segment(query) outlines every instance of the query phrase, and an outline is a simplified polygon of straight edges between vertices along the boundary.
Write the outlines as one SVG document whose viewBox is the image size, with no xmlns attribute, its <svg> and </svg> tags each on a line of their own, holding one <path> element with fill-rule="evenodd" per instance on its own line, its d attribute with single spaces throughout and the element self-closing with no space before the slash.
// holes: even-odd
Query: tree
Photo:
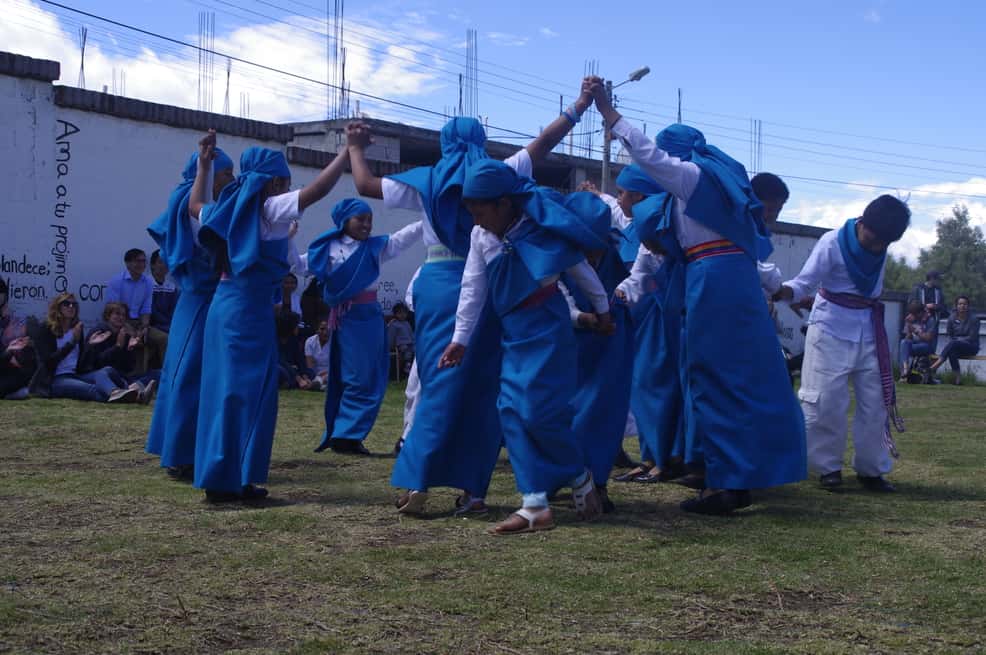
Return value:
<svg viewBox="0 0 986 655">
<path fill-rule="evenodd" d="M 892 254 L 888 254 L 884 274 L 884 280 L 883 287 L 885 291 L 892 291 L 910 294 L 915 285 L 922 281 L 924 277 L 919 270 L 910 266 L 904 257 L 896 257 Z"/>
<path fill-rule="evenodd" d="M 986 241 L 980 228 L 971 224 L 968 208 L 963 205 L 957 205 L 952 208 L 952 215 L 937 222 L 937 241 L 931 248 L 921 250 L 919 259 L 922 276 L 932 269 L 944 273 L 943 288 L 947 299 L 951 304 L 959 294 L 969 296 L 973 307 L 979 311 L 986 310 Z"/>
</svg>

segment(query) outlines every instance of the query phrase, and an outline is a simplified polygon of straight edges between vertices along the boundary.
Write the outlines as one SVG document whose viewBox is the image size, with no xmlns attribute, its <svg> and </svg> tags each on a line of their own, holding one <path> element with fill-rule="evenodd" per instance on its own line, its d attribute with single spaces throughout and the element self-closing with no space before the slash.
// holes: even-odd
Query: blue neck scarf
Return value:
<svg viewBox="0 0 986 655">
<path fill-rule="evenodd" d="M 169 197 L 167 209 L 146 229 L 157 244 L 170 270 L 174 271 L 193 257 L 195 245 L 194 233 L 188 220 L 188 203 L 192 186 L 197 173 L 198 153 L 193 153 L 182 173 L 183 179 L 173 191 Z M 213 163 L 214 173 L 234 167 L 233 161 L 221 149 L 216 148 Z M 211 188 L 206 192 L 211 194 Z"/>
<path fill-rule="evenodd" d="M 837 237 L 840 250 L 846 265 L 850 278 L 862 296 L 870 297 L 875 289 L 884 265 L 886 256 L 886 251 L 880 254 L 871 253 L 860 245 L 856 232 L 856 225 L 857 219 L 849 219 L 839 230 Z"/>
<path fill-rule="evenodd" d="M 442 158 L 434 166 L 420 167 L 389 177 L 412 187 L 419 193 L 429 221 L 436 235 L 443 244 L 459 256 L 467 256 L 473 222 L 471 216 L 461 204 L 462 190 L 467 166 L 488 157 L 485 148 L 486 136 L 481 124 L 474 118 L 459 117 L 448 122 L 441 131 Z"/>
<path fill-rule="evenodd" d="M 215 250 L 221 247 L 217 240 L 225 242 L 231 271 L 234 275 L 241 274 L 261 259 L 260 223 L 263 207 L 261 195 L 266 183 L 275 177 L 290 178 L 291 173 L 283 153 L 261 147 L 250 147 L 241 155 L 240 166 L 241 173 L 236 180 L 225 187 L 216 203 L 203 209 L 202 216 L 202 243 Z"/>
<path fill-rule="evenodd" d="M 372 209 L 367 203 L 359 199 L 349 198 L 341 201 L 335 205 L 332 211 L 332 218 L 336 227 L 325 232 L 314 240 L 308 247 L 308 268 L 322 282 L 323 296 L 330 307 L 334 307 L 348 300 L 368 287 L 379 277 L 380 265 L 380 255 L 389 240 L 389 235 L 372 237 L 360 243 L 355 252 L 334 270 L 331 265 L 330 250 L 331 244 L 343 236 L 345 223 L 354 216 L 362 214 L 372 214 Z"/>
<path fill-rule="evenodd" d="M 480 200 L 491 200 L 507 196 L 518 197 L 521 201 L 523 211 L 541 227 L 561 237 L 583 251 L 602 250 L 608 243 L 608 239 L 602 239 L 582 220 L 564 204 L 564 198 L 557 193 L 536 185 L 530 178 L 518 175 L 516 171 L 505 163 L 491 159 L 485 159 L 468 166 L 461 197 Z"/>
<path fill-rule="evenodd" d="M 686 214 L 733 242 L 752 258 L 759 261 L 767 259 L 773 248 L 770 239 L 770 233 L 763 221 L 763 206 L 755 196 L 744 166 L 718 149 L 706 143 L 704 135 L 696 129 L 682 124 L 674 124 L 658 133 L 657 146 L 672 156 L 695 163 L 701 170 L 702 174 L 685 210 Z"/>
</svg>

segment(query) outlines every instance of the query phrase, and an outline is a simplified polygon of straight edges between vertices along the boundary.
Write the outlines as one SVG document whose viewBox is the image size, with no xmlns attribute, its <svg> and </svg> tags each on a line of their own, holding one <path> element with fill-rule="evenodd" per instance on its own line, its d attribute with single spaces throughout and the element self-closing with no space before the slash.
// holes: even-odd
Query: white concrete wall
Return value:
<svg viewBox="0 0 986 655">
<path fill-rule="evenodd" d="M 149 255 L 156 247 L 145 229 L 165 208 L 169 194 L 181 178 L 181 171 L 201 136 L 200 132 L 56 106 L 52 101 L 51 84 L 0 75 L 0 179 L 5 180 L 0 197 L 0 272 L 11 286 L 11 308 L 16 314 L 44 316 L 49 300 L 66 289 L 78 296 L 83 320 L 91 325 L 101 316 L 106 281 L 124 269 L 123 254 L 128 248 L 143 248 Z M 331 225 L 330 212 L 335 201 L 356 194 L 348 174 L 326 199 L 307 209 L 297 241 L 302 252 L 313 238 Z M 384 267 L 380 287 L 381 300 L 387 309 L 403 297 L 407 283 L 424 256 L 420 247 Z M 374 201 L 376 234 L 394 230 L 417 218 L 407 212 L 383 210 L 382 203 Z M 220 146 L 237 162 L 242 151 L 253 144 L 282 150 L 283 144 L 220 135 Z M 294 188 L 309 183 L 319 171 L 294 165 Z"/>
</svg>

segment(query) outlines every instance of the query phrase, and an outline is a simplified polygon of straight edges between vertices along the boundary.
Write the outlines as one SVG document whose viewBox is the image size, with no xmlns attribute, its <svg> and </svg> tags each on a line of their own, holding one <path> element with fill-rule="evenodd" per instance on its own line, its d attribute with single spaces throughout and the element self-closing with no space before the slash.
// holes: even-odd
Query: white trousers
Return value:
<svg viewBox="0 0 986 655">
<path fill-rule="evenodd" d="M 625 426 L 624 437 L 637 436 L 639 433 L 636 421 L 634 416 L 632 412 L 628 412 L 628 414 Z"/>
<path fill-rule="evenodd" d="M 810 325 L 807 331 L 799 395 L 806 423 L 809 468 L 822 475 L 842 469 L 847 440 L 849 408 L 850 404 L 849 383 L 853 386 L 856 403 L 852 431 L 855 454 L 852 465 L 858 475 L 871 477 L 890 473 L 893 461 L 882 440 L 887 416 L 884 404 L 875 341 L 856 342 L 840 339 L 825 332 L 816 325 Z"/>
<path fill-rule="evenodd" d="M 401 440 L 405 440 L 412 427 L 417 404 L 420 397 L 421 387 L 415 359 L 409 372 L 405 393 L 406 400 L 404 408 L 403 418 L 404 428 Z"/>
</svg>

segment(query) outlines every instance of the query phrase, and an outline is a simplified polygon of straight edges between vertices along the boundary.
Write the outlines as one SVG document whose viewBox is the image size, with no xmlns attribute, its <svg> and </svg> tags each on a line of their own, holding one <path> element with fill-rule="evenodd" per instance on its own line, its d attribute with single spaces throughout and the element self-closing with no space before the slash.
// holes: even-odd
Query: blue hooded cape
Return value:
<svg viewBox="0 0 986 655">
<path fill-rule="evenodd" d="M 215 204 L 206 206 L 202 213 L 202 229 L 200 239 L 204 245 L 214 250 L 219 248 L 216 238 L 227 243 L 231 273 L 235 275 L 241 274 L 261 259 L 260 222 L 263 208 L 261 193 L 266 184 L 275 177 L 290 178 L 291 173 L 283 153 L 261 147 L 250 147 L 240 157 L 240 174 L 235 181 L 226 186 Z"/>
<path fill-rule="evenodd" d="M 194 233 L 187 219 L 188 203 L 191 189 L 197 173 L 198 153 L 193 153 L 182 173 L 183 179 L 170 195 L 167 209 L 147 228 L 150 235 L 159 246 L 161 253 L 171 271 L 175 271 L 194 256 L 195 242 Z M 212 170 L 216 173 L 220 171 L 233 168 L 233 161 L 220 149 L 216 147 Z"/>
<path fill-rule="evenodd" d="M 436 235 L 443 244 L 459 256 L 465 257 L 468 253 L 473 219 L 461 204 L 462 190 L 467 166 L 488 157 L 485 148 L 486 136 L 481 124 L 474 118 L 458 117 L 448 122 L 443 128 L 440 135 L 442 158 L 433 166 L 420 167 L 389 177 L 412 187 L 419 193 L 429 221 Z"/>
<path fill-rule="evenodd" d="M 647 196 L 667 193 L 656 181 L 650 178 L 636 163 L 623 168 L 615 181 L 618 187 L 627 191 L 639 192 Z M 622 232 L 626 240 L 620 246 L 620 252 L 624 262 L 632 264 L 636 257 L 641 241 L 641 233 L 638 228 L 635 215 L 634 219 L 623 228 Z"/>
<path fill-rule="evenodd" d="M 702 174 L 685 210 L 686 214 L 735 244 L 756 261 L 765 261 L 773 249 L 770 239 L 770 233 L 762 219 L 763 206 L 755 196 L 744 166 L 718 149 L 707 144 L 704 135 L 697 129 L 681 124 L 674 124 L 659 132 L 656 145 L 672 156 L 695 163 L 701 170 Z"/>
</svg>

